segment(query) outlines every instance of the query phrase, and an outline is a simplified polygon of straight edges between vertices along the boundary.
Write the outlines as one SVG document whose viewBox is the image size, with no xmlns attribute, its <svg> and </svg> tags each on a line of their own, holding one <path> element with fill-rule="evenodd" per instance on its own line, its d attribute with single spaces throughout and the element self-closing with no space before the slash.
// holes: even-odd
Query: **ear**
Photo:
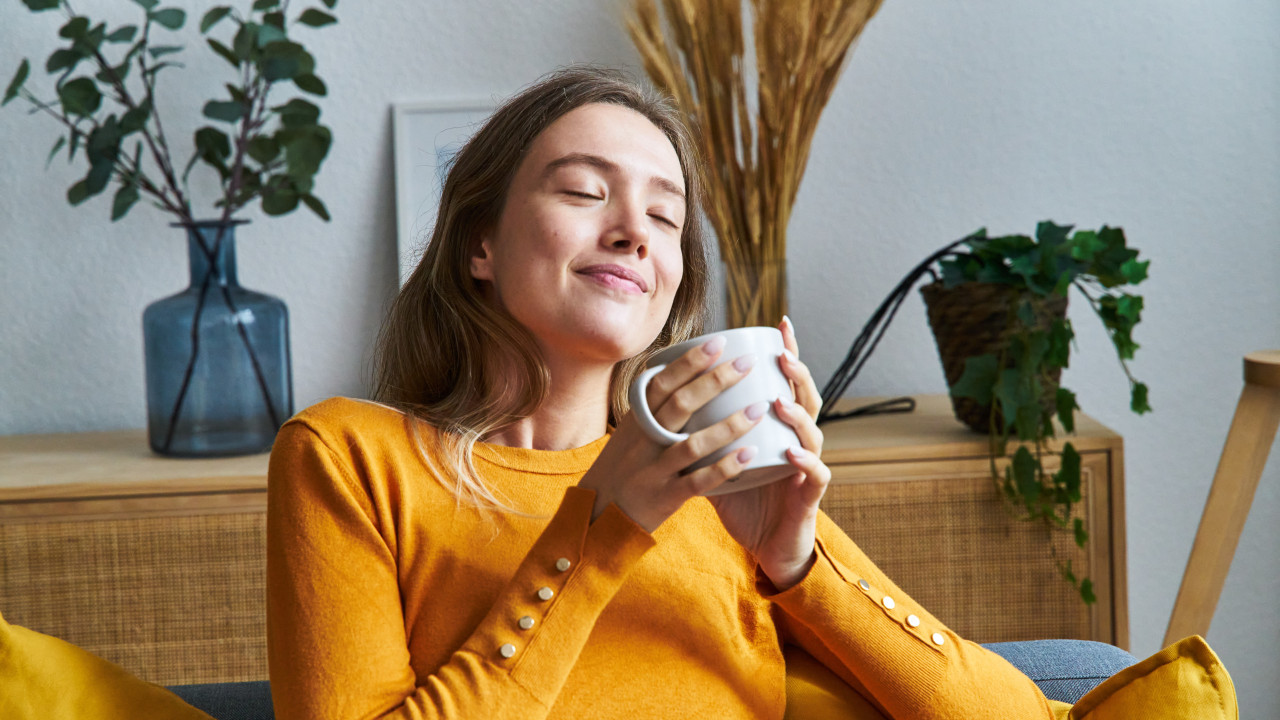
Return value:
<svg viewBox="0 0 1280 720">
<path fill-rule="evenodd" d="M 481 238 L 479 242 L 474 244 L 470 260 L 470 271 L 473 278 L 477 280 L 493 281 L 494 277 L 492 264 L 493 262 L 489 236 L 485 235 Z"/>
</svg>

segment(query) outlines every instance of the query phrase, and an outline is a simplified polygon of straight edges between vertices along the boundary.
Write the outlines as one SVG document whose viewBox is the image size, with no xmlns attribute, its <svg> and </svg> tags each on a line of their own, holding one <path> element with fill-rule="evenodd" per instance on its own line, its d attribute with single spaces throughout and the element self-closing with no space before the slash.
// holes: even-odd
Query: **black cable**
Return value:
<svg viewBox="0 0 1280 720">
<path fill-rule="evenodd" d="M 937 275 L 933 268 L 934 263 L 954 252 L 955 248 L 976 238 L 976 234 L 953 242 L 932 254 L 908 273 L 882 302 L 855 339 L 848 353 L 822 391 L 822 405 L 816 422 L 820 425 L 828 421 L 874 414 L 909 412 L 915 409 L 915 401 L 908 397 L 901 397 L 875 403 L 840 413 L 833 413 L 833 404 L 842 397 L 876 348 L 906 298 L 922 276 L 929 273 L 936 281 Z"/>
</svg>

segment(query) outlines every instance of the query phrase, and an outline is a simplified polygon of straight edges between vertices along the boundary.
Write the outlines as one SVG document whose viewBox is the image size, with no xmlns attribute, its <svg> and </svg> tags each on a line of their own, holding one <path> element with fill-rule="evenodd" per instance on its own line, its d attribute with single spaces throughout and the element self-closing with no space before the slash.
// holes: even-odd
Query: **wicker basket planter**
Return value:
<svg viewBox="0 0 1280 720">
<path fill-rule="evenodd" d="M 1017 322 L 1016 309 L 1023 298 L 1030 298 L 1036 308 L 1037 327 L 1047 330 L 1053 320 L 1066 317 L 1068 301 L 1065 296 L 1040 297 L 1007 285 L 991 283 L 970 282 L 948 288 L 938 281 L 920 288 L 927 310 L 928 320 L 934 335 L 949 388 L 954 386 L 964 373 L 966 359 L 986 354 L 999 356 L 1008 346 Z M 951 400 L 956 417 L 976 432 L 989 433 L 991 429 L 991 407 L 969 398 L 952 396 Z M 1044 400 L 1047 408 L 1052 408 L 1060 377 L 1060 368 L 1050 373 L 1046 383 Z M 1011 367 L 1013 362 L 1005 362 L 1002 367 Z"/>
</svg>

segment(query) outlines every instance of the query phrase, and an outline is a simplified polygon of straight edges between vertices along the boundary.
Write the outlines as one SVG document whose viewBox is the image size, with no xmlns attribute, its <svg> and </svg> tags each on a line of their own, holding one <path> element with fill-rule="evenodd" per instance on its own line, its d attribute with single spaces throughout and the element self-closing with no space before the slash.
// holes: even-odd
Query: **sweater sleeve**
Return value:
<svg viewBox="0 0 1280 720">
<path fill-rule="evenodd" d="M 780 609 L 779 618 L 784 641 L 801 646 L 875 704 L 889 717 L 943 720 L 978 717 L 998 717 L 1008 720 L 1053 719 L 1053 712 L 1036 684 L 998 655 L 955 634 L 893 584 L 834 522 L 820 513 L 818 527 L 817 560 L 803 581 L 779 594 L 760 574 L 759 589 Z"/>
<path fill-rule="evenodd" d="M 369 492 L 351 466 L 308 427 L 295 421 L 284 426 L 277 437 L 270 462 L 267 525 L 267 609 L 269 670 L 276 716 L 282 720 L 309 718 L 544 718 L 556 699 L 595 622 L 636 563 L 655 541 L 613 505 L 591 523 L 594 492 L 569 487 L 558 509 L 480 625 L 446 663 L 427 677 L 417 677 L 411 667 L 394 551 L 380 533 Z M 527 616 L 536 619 L 533 628 L 519 629 L 515 619 Z M 560 557 L 572 561 L 567 572 L 555 566 Z"/>
</svg>

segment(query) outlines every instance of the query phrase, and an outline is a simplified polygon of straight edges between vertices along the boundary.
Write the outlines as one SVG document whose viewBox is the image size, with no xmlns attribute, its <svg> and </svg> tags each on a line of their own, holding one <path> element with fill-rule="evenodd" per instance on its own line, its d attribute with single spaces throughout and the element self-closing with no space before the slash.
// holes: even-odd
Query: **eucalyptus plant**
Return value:
<svg viewBox="0 0 1280 720">
<path fill-rule="evenodd" d="M 1147 278 L 1149 261 L 1139 261 L 1137 250 L 1129 247 L 1121 228 L 1077 231 L 1045 221 L 1038 225 L 1035 238 L 1022 235 L 988 237 L 983 229 L 965 239 L 962 246 L 937 261 L 944 288 L 974 282 L 1002 284 L 1018 290 L 1009 341 L 1001 353 L 967 357 L 962 378 L 951 387 L 951 393 L 989 407 L 992 472 L 1004 495 L 1025 519 L 1073 531 L 1076 544 L 1083 547 L 1089 535 L 1082 519 L 1070 517 L 1073 504 L 1081 500 L 1081 457 L 1069 440 L 1057 451 L 1051 451 L 1049 441 L 1056 437 L 1058 427 L 1073 434 L 1078 403 L 1075 393 L 1051 380 L 1068 365 L 1075 334 L 1070 318 L 1045 315 L 1042 303 L 1053 297 L 1064 299 L 1074 286 L 1105 327 L 1130 386 L 1130 408 L 1139 415 L 1150 411 L 1147 386 L 1133 377 L 1128 364 L 1139 347 L 1131 334 L 1141 319 L 1144 298 L 1129 291 Z M 1065 578 L 1077 587 L 1087 604 L 1096 600 L 1089 578 L 1077 578 L 1069 561 L 1058 563 Z M 1058 456 L 1057 472 L 1046 469 L 1046 459 Z M 1001 470 L 997 458 L 1007 458 Z"/>
<path fill-rule="evenodd" d="M 186 23 L 186 10 L 160 6 L 159 0 L 133 0 L 140 10 L 138 21 L 112 27 L 77 13 L 68 0 L 22 0 L 33 13 L 60 9 L 67 17 L 58 34 L 62 44 L 48 56 L 43 69 L 54 78 L 52 99 L 45 99 L 30 87 L 31 63 L 24 58 L 5 90 L 2 105 L 20 97 L 58 122 L 64 129 L 49 154 L 49 162 L 66 147 L 69 163 L 82 156 L 88 172 L 67 190 L 67 201 L 76 206 L 116 184 L 111 220 L 123 217 L 143 197 L 184 225 L 195 223 L 187 179 L 197 163 L 212 169 L 219 177 L 221 194 L 215 203 L 225 224 L 239 210 L 257 199 L 266 215 L 285 215 L 303 204 L 324 220 L 330 219 L 324 203 L 313 194 L 313 181 L 332 143 L 330 129 L 319 123 L 320 109 L 302 95 L 280 102 L 272 93 L 283 85 L 310 96 L 325 96 L 327 87 L 316 73 L 315 58 L 288 34 L 295 24 L 318 28 L 337 22 L 334 16 L 319 8 L 308 8 L 293 17 L 289 0 L 255 0 L 247 13 L 228 6 L 215 6 L 204 13 L 199 29 L 208 47 L 232 68 L 224 94 L 205 102 L 201 112 L 211 123 L 195 130 L 190 160 L 179 165 L 166 135 L 157 103 L 157 80 L 160 73 L 176 67 L 183 47 L 169 37 Z M 337 0 L 320 0 L 331 11 Z M 214 31 L 225 31 L 220 41 Z"/>
</svg>

